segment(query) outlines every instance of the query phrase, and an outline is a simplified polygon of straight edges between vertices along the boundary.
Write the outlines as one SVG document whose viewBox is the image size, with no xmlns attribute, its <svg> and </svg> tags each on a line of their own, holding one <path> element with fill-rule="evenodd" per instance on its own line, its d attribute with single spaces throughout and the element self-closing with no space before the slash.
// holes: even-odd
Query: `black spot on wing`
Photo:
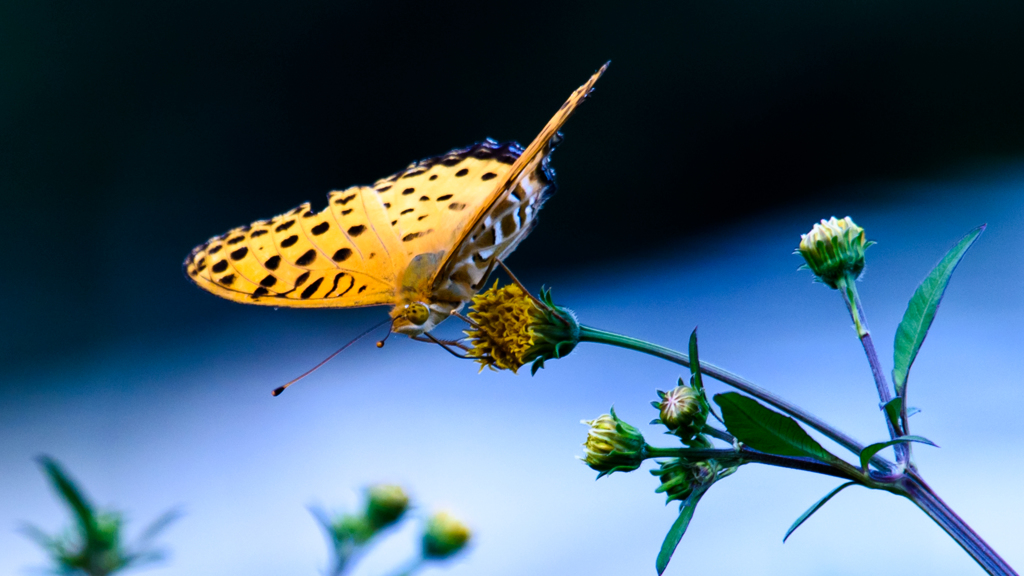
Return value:
<svg viewBox="0 0 1024 576">
<path fill-rule="evenodd" d="M 332 260 L 336 262 L 341 262 L 349 258 L 352 254 L 352 250 L 348 248 L 342 248 L 335 252 L 333 256 L 332 255 Z"/>
<path fill-rule="evenodd" d="M 250 238 L 255 238 L 259 237 L 268 233 L 266 229 L 262 229 L 254 231 L 250 234 Z"/>
<path fill-rule="evenodd" d="M 215 273 L 219 273 L 223 272 L 227 269 L 228 265 L 227 260 L 222 260 L 212 265 L 212 271 Z"/>
<path fill-rule="evenodd" d="M 415 192 L 415 188 L 409 187 L 411 188 L 407 188 L 402 191 L 402 195 L 409 195 Z"/>
<path fill-rule="evenodd" d="M 454 196 L 451 194 L 447 194 L 437 198 L 437 201 L 445 201 L 450 199 Z"/>
<path fill-rule="evenodd" d="M 222 249 L 222 245 L 218 245 L 211 248 L 208 252 L 208 254 L 212 255 L 217 253 Z"/>
<path fill-rule="evenodd" d="M 427 235 L 433 232 L 433 229 L 427 229 L 429 230 L 412 233 L 405 235 L 402 239 L 403 242 L 407 242 Z"/>
<path fill-rule="evenodd" d="M 230 286 L 234 282 L 235 278 L 235 274 L 228 274 L 217 281 L 226 286 Z"/>
<path fill-rule="evenodd" d="M 465 168 L 460 170 L 454 175 L 457 177 L 461 177 L 467 175 L 469 171 Z"/>
<path fill-rule="evenodd" d="M 229 245 L 233 245 L 238 243 L 244 240 L 246 238 L 243 236 L 236 236 L 227 241 Z"/>
<path fill-rule="evenodd" d="M 260 285 L 264 287 L 271 287 L 275 285 L 277 281 L 276 277 L 272 275 L 268 274 L 267 276 L 260 281 Z"/>
<path fill-rule="evenodd" d="M 230 253 L 230 258 L 235 261 L 240 260 L 245 257 L 248 252 L 248 247 L 242 247 Z"/>
<path fill-rule="evenodd" d="M 449 209 L 455 211 L 459 211 L 463 210 L 466 206 L 466 204 L 462 203 L 454 202 L 450 204 L 449 205 Z"/>
<path fill-rule="evenodd" d="M 267 260 L 264 264 L 265 267 L 270 270 L 275 270 L 278 268 L 281 259 L 280 256 L 275 255 Z"/>
<path fill-rule="evenodd" d="M 357 194 L 354 193 L 350 195 L 342 198 L 335 199 L 335 203 L 340 205 L 344 205 L 346 204 L 355 198 Z M 379 190 L 382 191 L 384 190 Z"/>
<path fill-rule="evenodd" d="M 347 232 L 350 236 L 354 237 L 358 236 L 364 232 L 366 228 L 364 225 L 356 225 L 348 228 Z"/>
<path fill-rule="evenodd" d="M 299 296 L 303 299 L 308 299 L 318 290 L 324 279 L 322 276 L 309 285 L 306 289 L 305 288 Z"/>
<path fill-rule="evenodd" d="M 299 277 L 297 277 L 293 288 L 297 288 L 304 284 L 308 279 L 310 274 L 309 271 L 302 273 Z"/>
<path fill-rule="evenodd" d="M 316 256 L 316 251 L 313 249 L 308 250 L 301 256 L 296 260 L 296 265 L 301 266 L 306 266 L 310 264 L 315 260 Z"/>
<path fill-rule="evenodd" d="M 279 225 L 275 228 L 275 231 L 282 232 L 287 230 L 294 225 L 295 221 L 294 220 L 290 220 L 286 222 Z"/>
<path fill-rule="evenodd" d="M 280 245 L 285 248 L 289 247 L 295 244 L 298 239 L 298 235 L 292 235 L 282 240 Z"/>
<path fill-rule="evenodd" d="M 253 292 L 252 297 L 257 298 L 269 294 L 268 289 L 262 286 L 260 286 Z"/>
<path fill-rule="evenodd" d="M 326 232 L 329 228 L 329 222 L 322 222 L 311 229 L 312 235 L 321 235 Z"/>
<path fill-rule="evenodd" d="M 481 176 L 481 180 L 486 181 L 493 179 L 497 176 L 495 173 L 491 172 L 487 172 Z"/>
</svg>

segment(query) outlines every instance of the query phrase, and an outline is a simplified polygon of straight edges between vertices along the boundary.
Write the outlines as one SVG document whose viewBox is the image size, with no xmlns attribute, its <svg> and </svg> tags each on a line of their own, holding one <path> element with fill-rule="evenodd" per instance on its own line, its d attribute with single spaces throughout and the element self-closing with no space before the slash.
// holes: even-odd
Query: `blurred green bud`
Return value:
<svg viewBox="0 0 1024 576">
<path fill-rule="evenodd" d="M 837 283 L 842 278 L 848 276 L 854 279 L 858 278 L 865 266 L 865 250 L 875 243 L 865 241 L 864 230 L 855 224 L 849 216 L 841 220 L 832 217 L 828 221 L 824 220 L 814 226 L 810 232 L 801 236 L 801 240 L 798 250 L 805 260 L 807 268 L 811 270 L 819 280 L 834 289 L 838 287 Z"/>
<path fill-rule="evenodd" d="M 672 459 L 659 463 L 659 469 L 652 470 L 651 474 L 659 477 L 661 484 L 654 492 L 659 493 L 665 493 L 667 497 L 666 504 L 674 500 L 682 501 L 689 497 L 696 487 L 702 486 L 714 481 L 719 467 L 713 460 L 691 463 L 678 459 Z"/>
<path fill-rule="evenodd" d="M 367 491 L 366 522 L 376 531 L 393 524 L 399 520 L 409 507 L 409 497 L 402 488 L 396 485 L 379 484 L 370 487 Z"/>
<path fill-rule="evenodd" d="M 451 556 L 464 548 L 471 536 L 470 529 L 461 522 L 446 512 L 439 512 L 431 516 L 428 520 L 422 542 L 422 553 L 424 558 L 433 559 L 443 559 Z"/>
<path fill-rule="evenodd" d="M 680 385 L 666 393 L 659 393 L 661 400 L 658 404 L 660 422 L 666 426 L 672 433 L 677 435 L 685 441 L 690 440 L 702 430 L 708 415 L 708 408 L 706 402 L 698 391 L 690 386 Z"/>
<path fill-rule="evenodd" d="M 589 426 L 588 436 L 584 446 L 586 455 L 583 459 L 586 464 L 594 470 L 599 472 L 598 478 L 616 471 L 632 471 L 640 466 L 646 455 L 646 443 L 639 430 L 619 419 L 612 408 L 609 414 L 605 414 L 593 420 L 580 422 Z"/>
<path fill-rule="evenodd" d="M 343 514 L 336 517 L 331 524 L 330 529 L 332 536 L 336 542 L 345 542 L 350 541 L 359 544 L 366 543 L 376 532 L 364 515 L 347 514 Z"/>
</svg>

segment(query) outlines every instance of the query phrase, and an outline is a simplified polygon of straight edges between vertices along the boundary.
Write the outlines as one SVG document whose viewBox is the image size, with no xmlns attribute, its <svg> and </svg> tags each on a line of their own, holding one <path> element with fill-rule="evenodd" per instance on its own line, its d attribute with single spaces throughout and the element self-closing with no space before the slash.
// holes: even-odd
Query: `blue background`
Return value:
<svg viewBox="0 0 1024 576">
<path fill-rule="evenodd" d="M 909 380 L 914 429 L 943 448 L 916 447 L 917 462 L 935 489 L 1013 565 L 1024 567 L 1021 391 L 1024 345 L 1024 3 L 995 1 L 632 3 L 605 2 L 429 3 L 274 2 L 68 3 L 0 2 L 0 210 L 5 258 L 0 277 L 0 575 L 44 565 L 43 553 L 16 531 L 24 520 L 53 532 L 70 521 L 32 458 L 45 453 L 58 458 L 98 504 L 130 512 L 129 534 L 174 505 L 186 513 L 160 540 L 173 556 L 151 574 L 316 574 L 328 563 L 324 541 L 306 506 L 353 510 L 367 483 L 400 482 L 414 495 L 415 518 L 360 564 L 357 575 L 385 574 L 412 553 L 422 518 L 447 507 L 474 529 L 473 548 L 444 568 L 446 574 L 653 574 L 656 552 L 674 517 L 646 470 L 601 479 L 580 462 L 585 425 L 610 407 L 660 443 L 649 402 L 675 382 L 681 367 L 612 348 L 587 344 L 533 376 L 478 371 L 434 347 L 394 337 L 379 351 L 368 337 L 278 399 L 269 393 L 386 316 L 386 310 L 275 310 L 237 305 L 201 292 L 184 280 L 179 264 L 192 247 L 225 230 L 312 201 L 318 208 L 328 190 L 376 180 L 416 160 L 489 137 L 528 142 L 569 93 L 607 59 L 614 64 L 566 129 L 553 161 L 560 189 L 508 263 L 534 291 L 546 284 L 588 324 L 683 349 L 694 325 L 700 329 L 703 356 L 795 402 L 866 443 L 886 436 L 866 361 L 838 295 L 813 282 L 792 251 L 816 220 L 851 215 L 876 242 L 860 289 L 882 361 L 889 369 L 893 333 L 917 284 L 958 237 L 985 221 L 990 226 L 961 264 Z M 784 545 L 780 541 L 790 522 L 838 482 L 787 470 L 748 466 L 713 488 L 701 504 L 668 574 L 863 574 L 898 566 L 902 574 L 981 574 L 968 556 L 912 505 L 886 494 L 850 488 L 817 514 Z M 440 332 L 455 336 L 461 327 L 450 321 Z"/>
</svg>

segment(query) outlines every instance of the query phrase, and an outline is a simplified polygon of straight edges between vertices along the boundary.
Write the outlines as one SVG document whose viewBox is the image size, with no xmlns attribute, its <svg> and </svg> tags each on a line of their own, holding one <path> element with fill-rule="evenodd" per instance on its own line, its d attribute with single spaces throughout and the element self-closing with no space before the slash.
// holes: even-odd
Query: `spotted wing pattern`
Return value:
<svg viewBox="0 0 1024 576">
<path fill-rule="evenodd" d="M 583 85 L 574 92 L 526 149 L 500 179 L 486 201 L 480 204 L 455 242 L 453 250 L 439 268 L 432 285 L 434 292 L 452 299 L 467 300 L 480 288 L 495 259 L 504 257 L 513 251 L 520 241 L 526 237 L 536 223 L 536 215 L 544 201 L 554 190 L 554 173 L 548 165 L 551 152 L 561 139 L 558 131 L 587 96 L 608 67 L 607 62 Z"/>
<path fill-rule="evenodd" d="M 376 182 L 372 187 L 356 187 L 329 193 L 327 209 L 315 213 L 308 202 L 268 221 L 257 221 L 214 238 L 194 249 L 183 265 L 186 273 L 197 285 L 217 295 L 239 302 L 286 307 L 354 307 L 394 303 L 405 266 L 418 254 L 439 252 L 446 254 L 468 223 L 465 214 L 475 212 L 493 193 L 495 181 L 503 180 L 522 151 L 517 143 L 502 144 L 489 140 L 412 164 L 404 170 Z"/>
<path fill-rule="evenodd" d="M 386 217 L 373 189 L 363 186 L 330 193 L 328 206 L 320 212 L 313 212 L 308 202 L 284 214 L 234 229 L 195 248 L 184 262 L 186 275 L 202 288 L 224 298 L 244 303 L 293 307 L 353 307 L 386 304 L 393 302 L 396 271 L 391 251 L 400 248 L 393 242 L 387 243 L 374 231 L 375 223 L 383 222 Z"/>
</svg>

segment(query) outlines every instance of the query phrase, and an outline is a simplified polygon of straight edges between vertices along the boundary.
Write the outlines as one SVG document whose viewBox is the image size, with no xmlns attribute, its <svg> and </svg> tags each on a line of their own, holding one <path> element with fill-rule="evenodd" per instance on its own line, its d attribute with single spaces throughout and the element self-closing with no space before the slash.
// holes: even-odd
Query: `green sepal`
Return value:
<svg viewBox="0 0 1024 576">
<path fill-rule="evenodd" d="M 544 367 L 544 359 L 539 357 L 531 366 L 531 376 L 534 376 L 538 370 Z"/>
<path fill-rule="evenodd" d="M 660 402 L 656 401 L 650 401 L 651 405 L 655 408 L 659 408 L 660 410 Z"/>
<path fill-rule="evenodd" d="M 883 406 L 887 416 L 894 430 L 896 430 L 897 434 L 901 433 L 900 416 L 902 409 L 903 400 L 901 397 L 897 396 Z"/>
<path fill-rule="evenodd" d="M 774 411 L 764 406 L 755 399 L 733 392 L 714 395 L 714 400 L 721 408 L 727 430 L 740 441 L 754 449 L 767 453 L 784 456 L 810 457 L 825 463 L 833 463 L 839 459 L 826 450 L 816 441 L 792 418 Z"/>
<path fill-rule="evenodd" d="M 662 422 L 660 418 L 655 418 L 649 422 L 649 425 L 658 425 L 662 424 Z M 671 434 L 670 430 L 669 432 L 665 432 L 668 434 Z"/>
<path fill-rule="evenodd" d="M 783 541 L 785 543 L 789 536 L 813 514 L 834 496 L 847 487 L 856 484 L 856 482 L 850 481 L 839 486 L 831 491 L 808 509 L 793 523 L 784 536 Z"/>
<path fill-rule="evenodd" d="M 656 393 L 659 397 L 662 401 L 665 397 L 667 393 L 664 391 L 657 389 L 656 388 Z M 660 406 L 660 404 L 656 401 L 652 401 L 652 404 L 656 407 Z"/>
<path fill-rule="evenodd" d="M 892 374 L 897 396 L 906 397 L 906 383 L 909 371 L 929 330 L 951 276 L 962 258 L 984 230 L 987 225 L 981 225 L 962 237 L 946 254 L 921 283 L 910 300 L 904 316 L 897 329 L 894 347 L 894 368 Z"/>
<path fill-rule="evenodd" d="M 871 444 L 865 447 L 860 454 L 860 460 L 862 468 L 866 471 L 868 468 L 868 463 L 873 456 L 881 450 L 887 447 L 902 443 L 916 442 L 926 444 L 935 447 L 940 447 L 926 438 L 914 435 L 906 435 L 889 441 Z"/>
<path fill-rule="evenodd" d="M 710 484 L 696 489 L 681 504 L 679 515 L 666 535 L 656 560 L 656 568 L 659 576 L 663 574 L 677 547 L 688 527 L 700 499 L 710 486 Z"/>
</svg>

